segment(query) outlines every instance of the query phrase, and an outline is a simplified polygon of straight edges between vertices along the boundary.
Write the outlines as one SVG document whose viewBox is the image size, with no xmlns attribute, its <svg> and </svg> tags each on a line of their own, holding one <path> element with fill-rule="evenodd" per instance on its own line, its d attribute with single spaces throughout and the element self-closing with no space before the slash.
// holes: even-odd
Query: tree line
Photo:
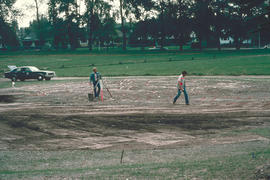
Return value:
<svg viewBox="0 0 270 180">
<path fill-rule="evenodd" d="M 86 8 L 84 13 L 80 13 L 80 7 L 77 0 L 48 0 L 48 12 L 44 15 L 40 15 L 39 10 L 41 0 L 33 0 L 36 14 L 36 18 L 30 24 L 26 30 L 35 34 L 42 47 L 49 39 L 55 49 L 64 48 L 69 48 L 74 50 L 79 47 L 79 40 L 83 40 L 88 42 L 88 48 L 91 52 L 94 45 L 114 45 L 116 41 L 126 51 L 127 45 L 144 47 L 156 44 L 162 48 L 170 43 L 179 46 L 179 50 L 182 50 L 184 45 L 191 42 L 194 48 L 213 47 L 221 49 L 220 38 L 232 38 L 234 47 L 239 50 L 244 40 L 253 37 L 257 44 L 270 42 L 270 13 L 269 0 L 165 0 L 117 0 L 117 6 L 113 5 L 111 1 L 105 0 L 82 0 Z M 13 6 L 16 0 L 2 0 L 0 3 L 0 33 L 2 44 L 15 48 L 19 46 L 19 39 L 18 26 L 16 22 L 16 18 L 21 12 L 15 10 Z"/>
</svg>

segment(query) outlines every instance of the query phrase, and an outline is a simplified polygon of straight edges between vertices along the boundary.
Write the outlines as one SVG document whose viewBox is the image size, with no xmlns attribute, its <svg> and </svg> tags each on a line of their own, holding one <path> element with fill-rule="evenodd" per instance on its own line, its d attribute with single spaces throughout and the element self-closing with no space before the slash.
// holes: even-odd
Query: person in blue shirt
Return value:
<svg viewBox="0 0 270 180">
<path fill-rule="evenodd" d="M 99 96 L 101 87 L 100 86 L 101 75 L 98 71 L 97 73 L 97 69 L 95 66 L 93 69 L 93 73 L 90 74 L 90 83 L 92 83 L 94 88 L 94 92 L 95 98 L 98 98 Z"/>
</svg>

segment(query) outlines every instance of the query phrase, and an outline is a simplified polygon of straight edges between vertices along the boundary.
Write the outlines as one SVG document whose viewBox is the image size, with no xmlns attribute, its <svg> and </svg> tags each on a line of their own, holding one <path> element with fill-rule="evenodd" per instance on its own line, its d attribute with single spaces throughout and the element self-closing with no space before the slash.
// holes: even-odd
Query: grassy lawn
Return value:
<svg viewBox="0 0 270 180">
<path fill-rule="evenodd" d="M 31 65 L 36 66 L 42 69 L 54 70 L 58 76 L 88 76 L 93 66 L 96 66 L 103 75 L 108 76 L 121 76 L 132 75 L 136 76 L 145 75 L 174 75 L 178 74 L 183 70 L 187 70 L 190 75 L 270 75 L 270 50 L 265 49 L 259 50 L 243 50 L 237 51 L 233 50 L 215 51 L 217 50 L 199 51 L 194 51 L 186 50 L 182 52 L 172 50 L 160 52 L 150 51 L 141 51 L 136 49 L 132 49 L 125 52 L 118 49 L 111 49 L 107 52 L 106 50 L 100 51 L 96 50 L 90 53 L 89 53 L 87 49 L 80 49 L 76 51 L 42 52 L 25 52 L 3 53 L 0 54 L 0 71 L 1 75 L 8 70 L 7 65 L 17 65 L 15 66 Z"/>
<path fill-rule="evenodd" d="M 255 179 L 256 173 L 261 165 L 266 162 L 270 162 L 270 151 L 269 146 L 261 142 L 255 141 L 237 144 L 217 145 L 175 149 L 151 150 L 134 150 L 125 152 L 122 165 L 120 162 L 121 151 L 105 151 L 79 150 L 57 151 L 0 151 L 0 178 L 9 179 L 24 178 L 22 179 L 43 177 L 52 178 L 67 177 L 93 179 L 104 179 L 108 178 L 113 179 L 124 179 L 128 178 L 135 179 L 191 179 L 195 178 L 204 179 Z"/>
</svg>

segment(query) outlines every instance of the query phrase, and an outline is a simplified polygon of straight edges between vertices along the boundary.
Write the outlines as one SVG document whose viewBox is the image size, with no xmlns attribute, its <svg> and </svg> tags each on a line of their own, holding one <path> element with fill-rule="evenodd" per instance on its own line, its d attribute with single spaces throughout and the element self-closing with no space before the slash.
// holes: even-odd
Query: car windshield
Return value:
<svg viewBox="0 0 270 180">
<path fill-rule="evenodd" d="M 16 72 L 20 70 L 19 68 L 15 68 L 17 69 L 14 69 L 10 72 Z"/>
<path fill-rule="evenodd" d="M 31 71 L 40 71 L 38 68 L 34 67 L 29 67 Z"/>
</svg>

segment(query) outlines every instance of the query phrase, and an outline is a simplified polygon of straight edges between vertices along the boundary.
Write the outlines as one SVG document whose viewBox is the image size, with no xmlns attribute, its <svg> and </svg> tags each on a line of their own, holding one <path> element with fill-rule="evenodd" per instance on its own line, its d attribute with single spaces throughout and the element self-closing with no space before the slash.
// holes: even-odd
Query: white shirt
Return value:
<svg viewBox="0 0 270 180">
<path fill-rule="evenodd" d="M 180 88 L 180 86 L 184 87 L 185 85 L 185 80 L 183 75 L 181 74 L 178 79 L 177 83 L 177 87 Z"/>
</svg>

